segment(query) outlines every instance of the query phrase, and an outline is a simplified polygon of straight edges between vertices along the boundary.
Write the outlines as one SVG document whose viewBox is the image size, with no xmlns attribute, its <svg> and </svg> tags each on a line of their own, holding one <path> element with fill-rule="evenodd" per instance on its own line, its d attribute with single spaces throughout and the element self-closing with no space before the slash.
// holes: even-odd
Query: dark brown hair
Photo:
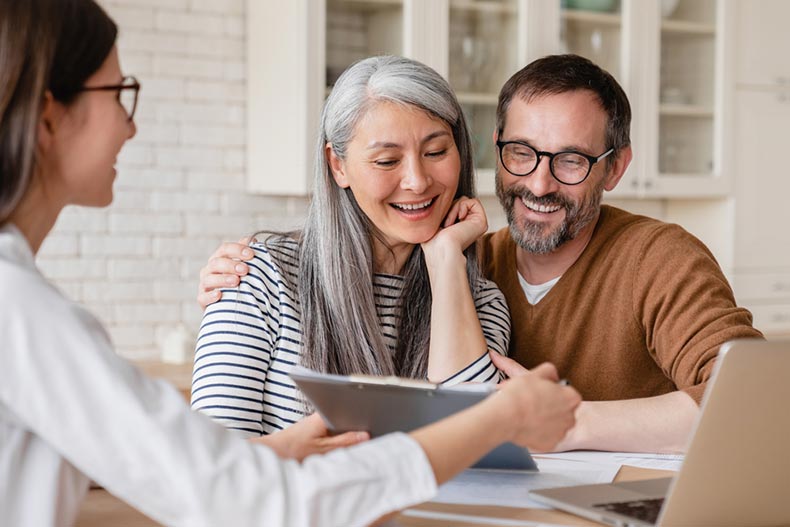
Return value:
<svg viewBox="0 0 790 527">
<path fill-rule="evenodd" d="M 613 161 L 619 151 L 630 144 L 631 108 L 625 92 L 613 76 L 586 58 L 571 54 L 551 55 L 534 61 L 514 74 L 505 84 L 500 91 L 497 109 L 497 130 L 501 134 L 505 126 L 506 113 L 513 98 L 517 96 L 527 101 L 546 95 L 559 94 L 579 90 L 589 90 L 595 94 L 608 117 L 606 135 L 606 148 L 615 148 L 615 155 L 609 157 Z"/>
<path fill-rule="evenodd" d="M 98 70 L 114 46 L 117 34 L 117 26 L 94 0 L 0 0 L 0 226 L 6 221 L 29 187 L 35 166 L 37 146 L 37 128 L 45 92 L 50 91 L 55 99 L 65 104 L 72 102 L 87 78 Z"/>
</svg>

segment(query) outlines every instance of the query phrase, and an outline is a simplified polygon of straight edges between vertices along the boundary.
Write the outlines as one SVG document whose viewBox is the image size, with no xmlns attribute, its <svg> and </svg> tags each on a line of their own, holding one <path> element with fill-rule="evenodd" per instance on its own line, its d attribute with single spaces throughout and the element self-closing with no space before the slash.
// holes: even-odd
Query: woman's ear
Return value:
<svg viewBox="0 0 790 527">
<path fill-rule="evenodd" d="M 325 148 L 325 152 L 326 158 L 334 179 L 337 185 L 342 188 L 348 188 L 350 184 L 346 175 L 343 160 L 336 155 L 332 147 L 331 143 L 326 143 Z"/>
</svg>

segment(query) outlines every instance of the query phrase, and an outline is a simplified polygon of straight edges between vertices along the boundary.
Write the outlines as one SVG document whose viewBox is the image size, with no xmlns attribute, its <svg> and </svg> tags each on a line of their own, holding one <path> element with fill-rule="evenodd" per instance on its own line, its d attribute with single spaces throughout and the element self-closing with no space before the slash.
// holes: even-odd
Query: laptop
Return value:
<svg viewBox="0 0 790 527">
<path fill-rule="evenodd" d="M 790 342 L 769 342 L 758 340 L 740 340 L 726 343 L 721 349 L 702 403 L 700 416 L 680 470 L 675 477 L 598 485 L 590 485 L 531 491 L 530 496 L 536 500 L 571 513 L 614 526 L 687 526 L 702 527 L 790 525 Z"/>
</svg>

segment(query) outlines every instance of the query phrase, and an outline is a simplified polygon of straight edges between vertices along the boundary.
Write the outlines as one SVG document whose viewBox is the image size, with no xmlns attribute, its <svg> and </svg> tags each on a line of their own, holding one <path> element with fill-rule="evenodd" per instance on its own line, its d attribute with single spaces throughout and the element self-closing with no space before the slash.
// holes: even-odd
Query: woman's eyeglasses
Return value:
<svg viewBox="0 0 790 527">
<path fill-rule="evenodd" d="M 119 102 L 126 112 L 129 121 L 132 121 L 136 110 L 138 95 L 141 85 L 135 77 L 131 76 L 123 77 L 121 84 L 112 85 L 90 86 L 83 87 L 78 91 L 117 91 Z"/>
</svg>

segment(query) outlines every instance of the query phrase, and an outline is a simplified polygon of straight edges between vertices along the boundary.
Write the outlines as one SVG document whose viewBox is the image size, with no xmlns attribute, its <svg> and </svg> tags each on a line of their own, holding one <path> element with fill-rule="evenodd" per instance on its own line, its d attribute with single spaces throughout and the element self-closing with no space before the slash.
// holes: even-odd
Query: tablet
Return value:
<svg viewBox="0 0 790 527">
<path fill-rule="evenodd" d="M 323 418 L 328 428 L 337 433 L 348 431 L 367 431 L 374 437 L 397 431 L 408 432 L 434 422 L 482 401 L 495 391 L 495 387 L 487 384 L 465 384 L 452 387 L 444 387 L 423 381 L 393 377 L 349 376 L 322 374 L 297 366 L 289 375 Z M 512 443 L 504 443 L 485 456 L 472 468 L 523 470 L 537 470 L 537 466 L 527 450 Z"/>
</svg>

